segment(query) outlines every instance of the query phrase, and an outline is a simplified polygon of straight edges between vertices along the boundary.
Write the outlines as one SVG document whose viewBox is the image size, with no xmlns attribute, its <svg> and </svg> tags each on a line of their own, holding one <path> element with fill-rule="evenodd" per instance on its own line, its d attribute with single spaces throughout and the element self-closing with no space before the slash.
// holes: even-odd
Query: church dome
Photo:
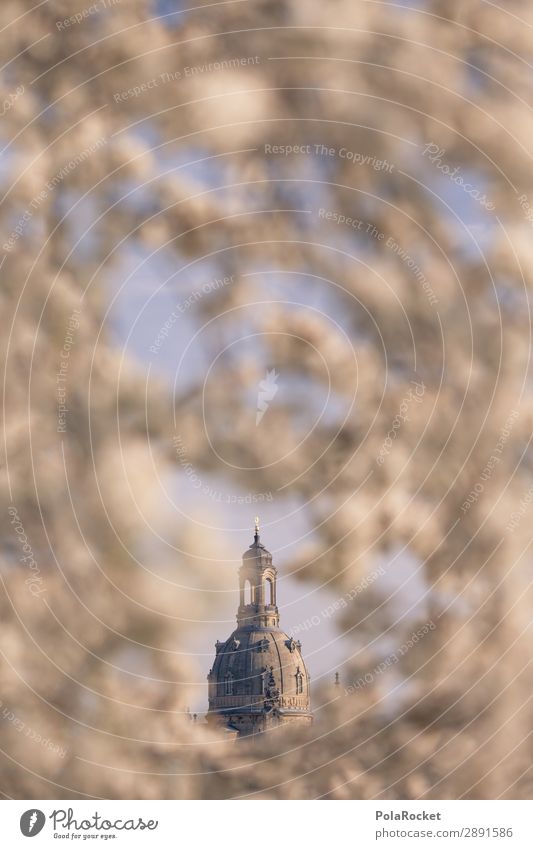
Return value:
<svg viewBox="0 0 533 849">
<path fill-rule="evenodd" d="M 217 686 L 217 692 L 212 694 L 217 701 L 219 696 L 232 695 L 234 705 L 237 698 L 243 708 L 263 701 L 270 683 L 278 691 L 286 707 L 309 710 L 309 678 L 301 653 L 301 644 L 277 628 L 257 628 L 252 625 L 235 630 L 226 642 L 217 644 L 217 653 L 209 679 Z"/>
<path fill-rule="evenodd" d="M 309 677 L 301 652 L 301 644 L 279 629 L 279 615 L 276 603 L 276 583 L 277 571 L 272 564 L 272 555 L 260 543 L 257 524 L 254 542 L 244 554 L 241 568 L 239 572 L 240 600 L 237 617 L 238 627 L 226 641 L 216 643 L 216 657 L 208 677 L 209 687 L 209 703 L 208 720 L 222 722 L 243 735 L 257 733 L 273 726 L 295 721 L 307 724 L 311 723 Z"/>
</svg>

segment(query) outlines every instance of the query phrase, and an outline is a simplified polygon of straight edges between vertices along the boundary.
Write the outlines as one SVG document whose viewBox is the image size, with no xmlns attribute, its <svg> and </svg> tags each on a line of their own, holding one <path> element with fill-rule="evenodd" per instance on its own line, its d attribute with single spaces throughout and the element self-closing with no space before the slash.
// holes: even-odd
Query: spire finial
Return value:
<svg viewBox="0 0 533 849">
<path fill-rule="evenodd" d="M 258 542 L 259 538 L 259 523 L 260 521 L 258 516 L 256 516 L 255 519 L 255 525 L 254 538 L 255 542 Z"/>
</svg>

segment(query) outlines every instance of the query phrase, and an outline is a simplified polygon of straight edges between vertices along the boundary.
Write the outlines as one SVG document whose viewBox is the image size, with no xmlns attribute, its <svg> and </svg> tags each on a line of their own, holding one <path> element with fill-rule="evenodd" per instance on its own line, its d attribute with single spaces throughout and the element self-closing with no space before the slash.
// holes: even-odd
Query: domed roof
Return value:
<svg viewBox="0 0 533 849">
<path fill-rule="evenodd" d="M 225 643 L 217 643 L 217 654 L 208 679 L 213 683 L 224 683 L 231 675 L 231 688 L 233 696 L 263 695 L 265 691 L 265 684 L 261 677 L 273 678 L 275 687 L 279 692 L 279 696 L 289 696 L 308 693 L 308 674 L 301 653 L 301 645 L 278 628 L 259 628 L 255 626 L 236 628 Z"/>
</svg>

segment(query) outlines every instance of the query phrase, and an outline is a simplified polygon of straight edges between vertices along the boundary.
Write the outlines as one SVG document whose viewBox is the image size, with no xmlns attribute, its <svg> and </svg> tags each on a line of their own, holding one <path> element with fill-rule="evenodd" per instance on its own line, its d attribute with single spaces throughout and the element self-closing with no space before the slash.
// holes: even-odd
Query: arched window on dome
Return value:
<svg viewBox="0 0 533 849">
<path fill-rule="evenodd" d="M 225 675 L 224 682 L 224 695 L 233 695 L 233 675 L 229 672 Z"/>
<path fill-rule="evenodd" d="M 274 588 L 272 579 L 267 578 L 265 584 L 265 604 L 274 605 Z"/>
<path fill-rule="evenodd" d="M 298 668 L 295 675 L 296 681 L 296 694 L 299 695 L 299 694 L 303 694 L 303 676 L 298 666 Z"/>
<path fill-rule="evenodd" d="M 244 604 L 247 605 L 253 604 L 253 589 L 250 580 L 246 579 L 244 582 Z"/>
</svg>

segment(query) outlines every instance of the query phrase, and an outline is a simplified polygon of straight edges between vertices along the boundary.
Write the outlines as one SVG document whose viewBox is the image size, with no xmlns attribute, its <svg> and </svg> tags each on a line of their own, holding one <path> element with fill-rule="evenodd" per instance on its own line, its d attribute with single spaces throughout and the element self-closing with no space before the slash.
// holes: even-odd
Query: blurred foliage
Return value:
<svg viewBox="0 0 533 849">
<path fill-rule="evenodd" d="M 3 390 L 0 699 L 20 721 L 0 720 L 1 792 L 11 798 L 226 798 L 438 798 L 531 797 L 530 513 L 526 505 L 514 530 L 507 527 L 529 487 L 531 430 L 529 282 L 533 272 L 532 232 L 524 203 L 533 198 L 531 80 L 533 9 L 525 0 L 509 0 L 503 9 L 482 0 L 432 0 L 416 6 L 358 0 L 201 3 L 159 17 L 151 2 L 125 0 L 83 17 L 84 0 L 56 0 L 31 7 L 22 0 L 3 0 L 0 10 L 2 40 L 1 219 L 5 249 L 1 272 L 0 344 L 5 365 Z M 311 736 L 273 734 L 261 742 L 231 744 L 185 717 L 195 658 L 180 650 L 188 621 L 217 616 L 217 593 L 183 592 L 186 580 L 213 592 L 230 581 L 212 575 L 217 556 L 230 557 L 221 533 L 210 535 L 161 507 L 160 481 L 180 468 L 173 448 L 177 422 L 193 468 L 224 475 L 233 487 L 285 493 L 304 505 L 314 535 L 294 553 L 290 570 L 304 582 L 347 594 L 379 562 L 408 551 L 427 585 L 427 610 L 399 622 L 380 580 L 344 608 L 339 625 L 354 642 L 341 687 L 315 687 L 315 722 Z M 214 368 L 172 388 L 119 350 L 109 329 L 108 309 L 127 251 L 159 256 L 170 269 L 205 262 L 212 276 L 235 275 L 235 281 L 196 303 L 195 313 L 211 323 L 201 339 L 205 361 Z M 230 345 L 245 334 L 259 334 L 264 364 L 280 364 L 295 388 L 268 409 L 268 427 L 254 428 L 255 409 L 244 411 L 264 372 Z M 387 654 L 373 638 L 384 633 L 394 648 L 429 617 L 438 625 L 398 663 L 405 686 L 386 698 L 386 675 L 346 696 L 344 689 Z M 72 311 L 81 311 L 66 370 L 67 427 L 58 434 L 57 376 Z M 169 549 L 159 572 L 141 552 L 143 529 L 158 519 Z M 9 507 L 15 508 L 39 570 L 41 593 L 32 594 Z M 375 462 L 413 380 L 424 386 L 381 464 Z M 449 176 L 455 168 L 495 206 L 488 210 Z M 514 410 L 518 411 L 489 474 L 481 477 Z M 264 145 L 310 146 L 310 153 L 270 154 Z M 484 491 L 465 510 L 460 507 L 480 482 Z M 35 737 L 65 746 L 63 758 Z M 364 222 L 361 229 L 338 221 L 341 215 Z M 58 25 L 79 12 L 82 21 Z"/>
</svg>

